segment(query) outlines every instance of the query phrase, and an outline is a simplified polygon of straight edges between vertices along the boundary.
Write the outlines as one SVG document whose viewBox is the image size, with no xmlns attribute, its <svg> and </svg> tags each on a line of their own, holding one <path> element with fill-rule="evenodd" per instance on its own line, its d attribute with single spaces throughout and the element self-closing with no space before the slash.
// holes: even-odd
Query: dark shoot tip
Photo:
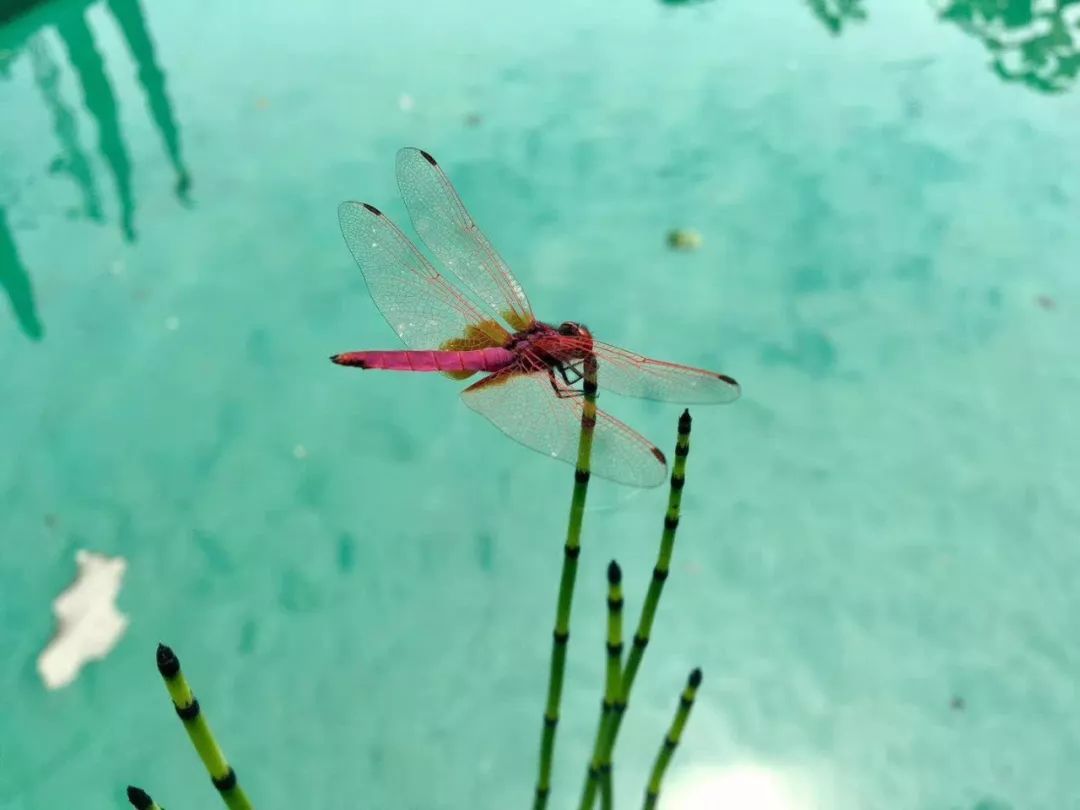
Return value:
<svg viewBox="0 0 1080 810">
<path fill-rule="evenodd" d="M 688 679 L 688 684 L 691 688 L 696 689 L 700 686 L 703 676 L 701 668 L 695 668 L 691 673 Z"/>
<path fill-rule="evenodd" d="M 151 798 L 146 792 L 139 788 L 134 786 L 128 786 L 127 791 L 127 797 L 130 804 L 139 810 L 147 810 L 152 806 L 153 802 Z"/>
<path fill-rule="evenodd" d="M 613 586 L 619 585 L 621 582 L 621 568 L 615 560 L 612 560 L 609 565 L 607 571 L 608 582 Z"/>
<path fill-rule="evenodd" d="M 164 678 L 172 678 L 179 672 L 180 668 L 179 660 L 171 648 L 164 644 L 159 643 L 156 654 L 156 661 L 159 672 Z"/>
<path fill-rule="evenodd" d="M 692 420 L 689 409 L 685 409 L 683 413 L 680 416 L 678 424 L 679 433 L 689 433 L 690 431 Z"/>
</svg>

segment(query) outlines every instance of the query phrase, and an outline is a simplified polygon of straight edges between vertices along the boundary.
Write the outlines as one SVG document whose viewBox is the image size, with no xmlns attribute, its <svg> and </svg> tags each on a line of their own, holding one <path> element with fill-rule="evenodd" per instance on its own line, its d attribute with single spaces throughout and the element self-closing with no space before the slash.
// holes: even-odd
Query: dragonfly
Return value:
<svg viewBox="0 0 1080 810">
<path fill-rule="evenodd" d="M 569 320 L 556 325 L 536 319 L 522 286 L 471 217 L 444 171 L 427 151 L 403 147 L 396 156 L 396 179 L 414 229 L 449 274 L 440 273 L 387 216 L 371 204 L 353 201 L 342 202 L 337 210 L 344 241 L 362 271 L 371 299 L 407 349 L 343 352 L 329 358 L 336 364 L 363 369 L 441 373 L 457 381 L 483 374 L 461 392 L 463 401 L 514 440 L 549 457 L 575 464 L 583 410 L 583 381 L 587 358 L 595 370 L 600 390 L 625 396 L 687 404 L 730 403 L 739 397 L 739 384 L 726 374 L 651 359 L 596 340 L 585 325 Z M 632 487 L 654 487 L 666 480 L 667 464 L 664 454 L 645 437 L 607 413 L 597 409 L 591 461 L 592 474 Z"/>
</svg>

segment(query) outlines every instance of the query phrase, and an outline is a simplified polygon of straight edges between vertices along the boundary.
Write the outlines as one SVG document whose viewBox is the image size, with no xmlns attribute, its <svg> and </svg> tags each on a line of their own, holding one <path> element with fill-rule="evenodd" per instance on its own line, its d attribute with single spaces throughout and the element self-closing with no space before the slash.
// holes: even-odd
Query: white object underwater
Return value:
<svg viewBox="0 0 1080 810">
<path fill-rule="evenodd" d="M 789 769 L 783 769 L 749 761 L 721 766 L 696 766 L 674 773 L 661 792 L 661 805 L 670 810 L 714 810 L 719 807 L 728 810 L 814 810 L 822 805 L 815 800 L 816 792 L 805 778 Z"/>
<path fill-rule="evenodd" d="M 53 609 L 57 622 L 57 632 L 37 660 L 38 671 L 47 689 L 58 689 L 73 682 L 87 662 L 103 659 L 115 646 L 127 628 L 130 619 L 116 609 L 116 603 L 127 564 L 123 557 L 111 557 L 80 549 L 76 554 L 78 572 L 73 583 L 54 600 Z"/>
</svg>

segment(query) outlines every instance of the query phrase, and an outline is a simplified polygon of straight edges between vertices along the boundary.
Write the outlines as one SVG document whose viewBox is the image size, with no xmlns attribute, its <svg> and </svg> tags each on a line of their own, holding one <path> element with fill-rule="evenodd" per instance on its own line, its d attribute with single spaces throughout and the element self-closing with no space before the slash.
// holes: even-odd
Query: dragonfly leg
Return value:
<svg viewBox="0 0 1080 810">
<path fill-rule="evenodd" d="M 557 397 L 561 397 L 560 390 L 554 374 L 554 368 L 549 367 L 548 371 L 548 375 L 551 386 Z"/>
<path fill-rule="evenodd" d="M 578 361 L 578 362 L 566 365 L 560 364 L 559 367 L 560 373 L 567 385 L 573 385 L 581 381 L 584 376 L 583 366 L 585 361 Z M 574 378 L 570 379 L 568 374 L 573 374 Z"/>
<path fill-rule="evenodd" d="M 555 377 L 555 371 L 557 368 L 561 376 L 567 382 L 567 386 L 572 384 L 567 377 L 566 371 L 562 365 L 559 364 L 553 367 L 549 367 L 548 372 L 549 380 L 556 396 L 561 399 L 583 396 L 583 392 L 569 387 L 561 388 L 560 387 Z"/>
</svg>

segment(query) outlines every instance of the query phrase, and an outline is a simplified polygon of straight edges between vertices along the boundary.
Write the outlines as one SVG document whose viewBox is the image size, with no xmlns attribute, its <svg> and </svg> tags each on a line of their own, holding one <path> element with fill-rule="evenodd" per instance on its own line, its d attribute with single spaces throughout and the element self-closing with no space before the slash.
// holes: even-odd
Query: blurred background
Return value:
<svg viewBox="0 0 1080 810">
<path fill-rule="evenodd" d="M 343 199 L 369 200 L 407 227 L 392 173 L 396 149 L 414 144 L 435 154 L 545 320 L 583 320 L 600 338 L 653 356 L 714 368 L 739 378 L 745 395 L 729 408 L 697 408 L 684 513 L 673 567 L 616 756 L 616 796 L 634 807 L 687 671 L 700 664 L 706 677 L 660 804 L 667 809 L 1080 808 L 1077 674 L 1079 421 L 1080 3 L 1060 0 L 619 3 L 384 3 L 328 1 L 192 6 L 155 0 L 7 2 L 0 27 L 0 799 L 0 808 L 121 808 L 127 783 L 145 786 L 167 808 L 212 806 L 217 800 L 173 713 L 152 662 L 158 640 L 173 645 L 247 791 L 259 807 L 510 808 L 531 802 L 571 471 L 511 443 L 457 400 L 458 384 L 424 375 L 362 374 L 327 362 L 338 351 L 396 346 L 339 234 L 334 207 Z M 655 554 L 666 494 L 596 482 L 590 494 L 551 807 L 575 804 L 602 684 L 604 568 L 614 556 L 624 565 L 629 617 L 636 617 Z M 79 549 L 125 563 L 116 606 L 129 622 L 115 649 L 61 688 L 47 689 L 37 665 L 56 628 L 51 602 L 75 579 Z M 679 407 L 603 397 L 600 403 L 670 450 Z M 674 252 L 665 241 L 672 227 L 698 234 L 698 249 Z"/>
</svg>

